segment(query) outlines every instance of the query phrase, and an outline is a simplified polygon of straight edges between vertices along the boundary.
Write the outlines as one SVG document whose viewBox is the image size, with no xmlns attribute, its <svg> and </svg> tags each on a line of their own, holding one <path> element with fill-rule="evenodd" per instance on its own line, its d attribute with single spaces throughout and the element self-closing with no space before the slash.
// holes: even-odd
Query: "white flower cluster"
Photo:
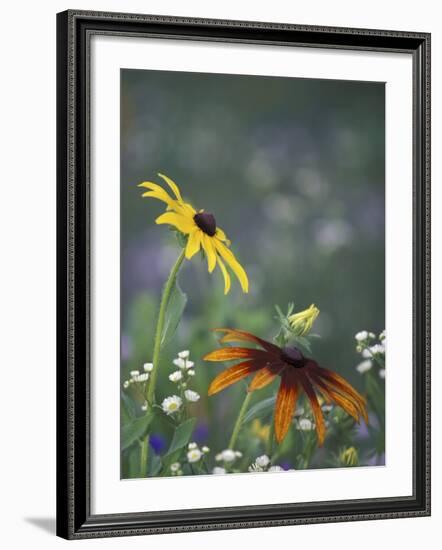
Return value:
<svg viewBox="0 0 442 550">
<path fill-rule="evenodd" d="M 190 377 L 195 376 L 194 364 L 189 358 L 190 352 L 186 350 L 178 353 L 178 357 L 173 360 L 174 365 L 180 369 L 173 372 L 169 375 L 169 380 L 174 383 L 176 383 L 179 390 L 184 390 L 184 396 L 187 401 L 191 402 L 195 402 L 200 399 L 200 395 L 196 392 L 190 389 L 187 389 Z"/>
<path fill-rule="evenodd" d="M 170 471 L 172 476 L 178 476 L 183 475 L 183 472 L 181 468 L 181 464 L 178 462 L 174 462 L 176 463 L 172 463 L 170 467 Z"/>
<path fill-rule="evenodd" d="M 134 370 L 130 371 L 130 378 L 123 382 L 123 388 L 128 389 L 132 385 L 136 385 L 138 384 L 143 394 L 144 393 L 145 385 L 149 379 L 150 373 L 153 369 L 153 363 L 145 363 L 143 366 L 143 372 L 140 372 L 140 370 Z M 144 402 L 141 406 L 141 411 L 147 411 L 147 402 Z"/>
<path fill-rule="evenodd" d="M 215 475 L 219 475 L 226 474 L 237 470 L 232 469 L 234 465 L 235 461 L 243 456 L 240 451 L 236 451 L 232 449 L 225 449 L 215 455 L 215 462 L 223 462 L 223 466 L 215 466 L 211 472 Z"/>
<path fill-rule="evenodd" d="M 200 399 L 200 395 L 195 391 L 188 388 L 188 384 L 191 377 L 195 376 L 194 363 L 189 358 L 190 353 L 187 349 L 178 353 L 178 357 L 173 360 L 174 365 L 178 367 L 178 369 L 169 375 L 169 380 L 177 385 L 177 388 L 180 392 L 181 397 L 177 395 L 172 395 L 164 399 L 161 405 L 162 409 L 168 416 L 180 411 L 183 405 L 183 398 L 189 402 L 196 402 Z"/>
<path fill-rule="evenodd" d="M 225 449 L 219 453 L 215 456 L 215 460 L 218 462 L 233 463 L 237 458 L 241 458 L 243 454 L 239 451 L 235 451 L 231 449 Z"/>
<path fill-rule="evenodd" d="M 300 418 L 297 423 L 296 425 L 297 429 L 298 429 L 302 431 L 311 431 L 315 429 L 315 425 L 310 419 L 306 418 Z"/>
<path fill-rule="evenodd" d="M 285 471 L 281 466 L 275 465 L 272 466 L 270 459 L 266 454 L 259 456 L 255 460 L 255 462 L 251 464 L 248 468 L 249 472 L 280 472 Z"/>
<path fill-rule="evenodd" d="M 386 340 L 385 330 L 380 333 L 378 338 L 378 342 L 376 342 L 376 336 L 374 333 L 366 331 L 360 331 L 354 336 L 357 342 L 356 351 L 361 354 L 361 355 L 364 360 L 356 366 L 356 369 L 361 375 L 371 370 L 376 362 L 381 367 L 378 371 L 379 378 L 385 378 L 385 370 L 384 366 L 385 362 Z"/>
<path fill-rule="evenodd" d="M 197 444 L 198 443 L 192 442 L 188 444 L 188 446 L 187 459 L 189 463 L 195 463 L 200 461 L 202 457 L 210 451 L 210 449 L 206 446 L 202 446 L 200 450 Z"/>
</svg>

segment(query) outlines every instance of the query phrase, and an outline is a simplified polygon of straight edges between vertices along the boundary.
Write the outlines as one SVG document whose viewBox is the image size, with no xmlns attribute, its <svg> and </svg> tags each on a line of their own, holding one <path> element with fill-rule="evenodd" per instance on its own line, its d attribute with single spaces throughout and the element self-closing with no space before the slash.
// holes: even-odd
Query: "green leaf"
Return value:
<svg viewBox="0 0 442 550">
<path fill-rule="evenodd" d="M 184 447 L 186 447 L 191 437 L 196 422 L 196 418 L 190 418 L 181 424 L 176 428 L 169 448 L 162 461 L 162 467 L 160 475 L 165 476 L 170 474 L 170 465 L 178 460 Z"/>
<path fill-rule="evenodd" d="M 122 425 L 129 424 L 135 417 L 135 404 L 133 401 L 126 393 L 122 392 L 121 395 L 121 417 Z"/>
<path fill-rule="evenodd" d="M 183 314 L 187 301 L 187 296 L 181 289 L 176 278 L 166 307 L 165 319 L 163 331 L 161 339 L 161 345 L 163 345 L 171 339 L 177 328 Z"/>
<path fill-rule="evenodd" d="M 137 446 L 133 445 L 123 453 L 123 465 L 124 471 L 123 478 L 138 478 L 140 470 L 140 450 L 138 444 Z"/>
<path fill-rule="evenodd" d="M 255 418 L 262 418 L 266 416 L 272 412 L 276 399 L 276 395 L 271 397 L 263 400 L 259 402 L 249 409 L 247 413 L 244 416 L 243 420 L 243 424 L 247 423 Z"/>
<path fill-rule="evenodd" d="M 145 415 L 135 419 L 130 422 L 122 427 L 121 440 L 122 450 L 124 450 L 131 446 L 132 444 L 144 435 L 148 428 L 154 417 L 154 412 L 150 412 Z"/>
<path fill-rule="evenodd" d="M 187 445 L 189 441 L 191 436 L 196 422 L 196 418 L 190 418 L 181 424 L 176 428 L 169 448 L 165 456 L 168 456 Z"/>
<path fill-rule="evenodd" d="M 160 456 L 155 453 L 151 447 L 150 453 L 149 451 L 148 466 L 149 477 L 156 477 L 159 473 L 162 467 L 162 462 Z"/>
</svg>

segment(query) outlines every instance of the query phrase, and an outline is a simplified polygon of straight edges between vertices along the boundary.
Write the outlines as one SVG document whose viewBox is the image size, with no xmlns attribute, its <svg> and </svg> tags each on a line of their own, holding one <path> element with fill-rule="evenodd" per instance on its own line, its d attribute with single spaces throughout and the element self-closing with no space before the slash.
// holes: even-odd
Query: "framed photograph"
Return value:
<svg viewBox="0 0 442 550">
<path fill-rule="evenodd" d="M 422 516 L 430 515 L 430 34 L 420 33 L 199 19 L 68 10 L 57 15 L 58 279 L 57 534 L 70 539 Z"/>
</svg>

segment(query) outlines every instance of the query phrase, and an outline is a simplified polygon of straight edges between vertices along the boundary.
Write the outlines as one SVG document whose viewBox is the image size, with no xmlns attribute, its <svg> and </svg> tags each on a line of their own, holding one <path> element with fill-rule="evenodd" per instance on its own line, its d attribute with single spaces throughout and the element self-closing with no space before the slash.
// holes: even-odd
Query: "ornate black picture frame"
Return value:
<svg viewBox="0 0 442 550">
<path fill-rule="evenodd" d="M 201 530 L 227 529 L 424 516 L 430 514 L 430 34 L 422 33 L 199 19 L 68 10 L 57 15 L 57 178 L 58 182 L 57 211 L 57 312 L 58 316 L 57 343 L 57 535 L 68 539 L 151 534 Z M 273 505 L 254 505 L 238 507 L 92 515 L 90 506 L 90 253 L 89 99 L 90 41 L 93 34 L 162 37 L 166 39 L 234 42 L 318 48 L 331 48 L 413 54 L 413 293 L 414 334 L 413 349 L 414 388 L 413 418 L 413 496 Z"/>
</svg>

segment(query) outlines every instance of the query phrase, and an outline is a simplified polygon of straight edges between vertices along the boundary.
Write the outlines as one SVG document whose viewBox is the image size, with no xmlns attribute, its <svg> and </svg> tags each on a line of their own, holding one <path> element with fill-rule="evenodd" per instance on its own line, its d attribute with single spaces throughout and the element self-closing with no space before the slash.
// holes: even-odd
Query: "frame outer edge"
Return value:
<svg viewBox="0 0 442 550">
<path fill-rule="evenodd" d="M 74 539 L 241 528 L 398 518 L 430 515 L 430 309 L 430 64 L 430 34 L 395 31 L 386 31 L 257 22 L 217 20 L 74 10 L 68 10 L 57 15 L 57 300 L 57 535 L 69 539 Z M 76 136 L 77 120 L 77 89 L 81 75 L 76 73 L 76 32 L 77 22 L 84 18 L 117 22 L 137 22 L 189 25 L 236 27 L 310 32 L 375 37 L 410 38 L 420 42 L 421 54 L 419 72 L 421 101 L 417 121 L 421 132 L 419 159 L 422 165 L 412 187 L 420 194 L 421 205 L 420 232 L 421 261 L 418 266 L 422 278 L 421 319 L 423 336 L 422 347 L 422 372 L 423 390 L 419 398 L 425 398 L 421 404 L 424 447 L 421 473 L 423 477 L 424 501 L 420 509 L 333 515 L 318 511 L 316 515 L 284 519 L 229 520 L 215 519 L 209 523 L 202 515 L 191 523 L 172 525 L 154 525 L 142 527 L 124 522 L 121 517 L 128 514 L 115 514 L 112 522 L 100 521 L 100 516 L 89 516 L 89 502 L 80 502 L 83 492 L 75 489 L 88 481 L 74 474 L 82 471 L 80 462 L 89 451 L 85 449 L 75 449 L 75 426 L 81 430 L 75 405 L 82 404 L 76 388 L 75 369 L 84 364 L 83 357 L 76 358 L 76 327 L 81 329 L 81 318 L 76 319 L 75 297 L 80 294 L 81 287 L 75 280 L 76 233 L 82 233 L 78 224 L 76 178 L 81 178 L 82 167 L 77 165 L 81 156 L 76 145 L 79 138 L 82 146 L 83 135 Z M 384 51 L 395 51 L 394 47 L 385 47 Z M 361 46 L 368 50 L 375 48 Z"/>
</svg>

